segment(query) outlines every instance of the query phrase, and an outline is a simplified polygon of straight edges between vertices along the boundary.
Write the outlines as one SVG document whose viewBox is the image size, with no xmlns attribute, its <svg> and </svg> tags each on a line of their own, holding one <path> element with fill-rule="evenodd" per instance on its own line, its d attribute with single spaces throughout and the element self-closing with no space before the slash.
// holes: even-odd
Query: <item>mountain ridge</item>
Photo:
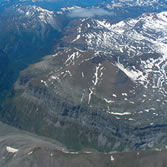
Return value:
<svg viewBox="0 0 167 167">
<path fill-rule="evenodd" d="M 82 150 L 83 147 L 93 148 L 102 151 L 125 151 L 159 147 L 164 149 L 166 142 L 166 124 L 165 113 L 166 96 L 163 91 L 164 85 L 162 85 L 162 89 L 155 88 L 154 83 L 155 74 L 165 70 L 165 58 L 160 46 L 155 52 L 154 48 L 156 43 L 153 39 L 158 30 L 152 26 L 156 22 L 156 26 L 161 25 L 161 39 L 163 46 L 166 46 L 165 38 L 166 18 L 166 13 L 158 14 L 145 14 L 136 19 L 130 19 L 124 22 L 115 23 L 103 20 L 94 18 L 74 20 L 67 26 L 63 36 L 55 48 L 55 53 L 45 58 L 40 62 L 31 66 L 21 73 L 20 77 L 16 83 L 11 95 L 7 100 L 2 107 L 2 120 L 17 127 L 24 129 L 29 130 L 38 134 L 60 140 L 71 149 Z M 156 68 L 159 62 L 164 65 Z M 127 49 L 122 48 L 118 46 L 125 46 L 126 43 Z M 26 125 L 31 119 L 31 125 Z M 160 16 L 164 16 L 164 19 L 159 19 Z M 19 105 L 24 103 L 24 108 Z M 161 40 L 157 36 L 155 40 Z M 150 27 L 152 31 L 147 31 Z M 38 117 L 38 122 L 34 119 Z M 30 104 L 33 107 L 29 109 Z M 17 121 L 13 120 L 14 116 Z"/>
</svg>

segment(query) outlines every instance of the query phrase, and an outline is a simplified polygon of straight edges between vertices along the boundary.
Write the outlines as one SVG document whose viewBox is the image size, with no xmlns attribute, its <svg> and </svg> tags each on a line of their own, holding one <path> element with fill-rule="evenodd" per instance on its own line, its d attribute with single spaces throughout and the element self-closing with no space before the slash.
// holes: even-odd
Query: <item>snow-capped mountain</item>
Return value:
<svg viewBox="0 0 167 167">
<path fill-rule="evenodd" d="M 116 65 L 132 80 L 141 84 L 146 87 L 150 86 L 153 88 L 158 88 L 165 93 L 166 74 L 167 44 L 166 39 L 167 41 L 167 12 L 163 12 L 158 14 L 144 14 L 140 17 L 136 19 L 131 19 L 126 21 L 122 21 L 116 24 L 112 24 L 112 23 L 106 20 L 92 20 L 92 26 L 84 20 L 79 26 L 77 34 L 72 41 L 72 43 L 78 43 L 82 40 L 86 41 L 86 44 L 89 49 L 93 49 L 96 48 L 99 52 L 110 53 L 111 55 L 118 54 L 117 55 Z M 160 55 L 157 57 L 148 57 L 146 61 L 142 60 L 147 58 L 141 55 L 150 54 L 156 54 Z M 126 62 L 131 60 L 137 59 L 135 63 L 139 66 L 132 66 Z M 82 28 L 86 29 L 86 25 L 88 29 L 93 29 L 93 32 L 87 31 L 83 34 Z M 150 78 L 151 75 L 155 76 Z"/>
<path fill-rule="evenodd" d="M 144 13 L 149 12 L 159 12 L 166 11 L 167 9 L 167 1 L 165 0 L 111 0 L 113 1 L 107 0 L 109 1 L 103 1 L 98 5 L 101 6 L 103 8 L 113 12 L 115 17 L 114 18 L 116 19 L 123 20 L 127 18 L 134 18 L 139 16 Z"/>
<path fill-rule="evenodd" d="M 2 50 L 8 58 L 8 66 L 0 66 L 0 71 L 5 71 L 3 77 L 1 76 L 0 83 L 3 85 L 1 91 L 1 97 L 4 97 L 4 93 L 8 94 L 7 93 L 11 86 L 12 82 L 14 82 L 20 71 L 36 60 L 38 60 L 47 53 L 48 53 L 53 44 L 53 41 L 57 40 L 62 29 L 66 21 L 64 16 L 55 13 L 55 12 L 47 10 L 37 6 L 33 5 L 13 4 L 8 4 L 4 3 L 0 5 L 0 37 L 1 35 L 0 42 L 0 50 Z"/>
<path fill-rule="evenodd" d="M 109 7 L 109 5 L 108 4 L 109 9 L 110 7 L 114 7 L 124 5 L 134 6 L 134 5 L 138 6 L 142 6 L 147 5 L 147 6 L 157 3 L 163 3 L 167 2 L 166 0 L 114 0 L 110 1 L 106 0 L 105 3 L 106 3 L 113 5 Z"/>
<path fill-rule="evenodd" d="M 45 38 L 49 37 L 51 33 L 56 33 L 61 31 L 64 24 L 65 23 L 62 22 L 66 20 L 59 15 L 52 11 L 44 9 L 40 7 L 33 5 L 28 5 L 16 4 L 18 5 L 13 5 L 6 7 L 4 7 L 4 11 L 1 13 L 0 18 L 2 23 L 3 23 L 0 27 L 0 31 L 3 31 L 3 26 L 7 26 L 4 32 L 8 33 L 10 30 L 14 29 L 15 33 L 19 33 L 20 35 L 24 33 L 28 33 L 33 34 L 38 38 L 44 39 Z M 21 38 L 25 40 L 25 37 Z"/>
<path fill-rule="evenodd" d="M 44 46 L 45 41 L 47 38 L 50 42 L 54 40 L 58 35 L 61 31 L 64 25 L 65 17 L 61 18 L 61 16 L 52 11 L 50 11 L 34 5 L 30 5 L 16 4 L 7 5 L 1 4 L 3 5 L 0 5 L 3 9 L 0 15 L 0 19 L 2 24 L 0 26 L 0 31 L 1 37 L 0 41 L 1 49 L 10 57 L 14 56 L 13 57 L 15 61 L 17 55 L 18 56 L 23 56 L 29 52 L 34 50 L 33 47 L 39 48 Z M 19 49 L 20 47 L 19 52 L 18 51 L 18 47 Z M 27 49 L 29 50 L 27 53 Z M 47 43 L 49 43 L 48 40 Z"/>
<path fill-rule="evenodd" d="M 118 118 L 117 115 L 129 115 L 125 119 L 130 121 L 134 120 L 140 124 L 141 123 L 140 116 L 140 111 L 153 115 L 155 122 L 159 111 L 158 104 L 161 98 L 163 101 L 162 107 L 163 109 L 166 102 L 166 69 L 167 55 L 166 51 L 167 45 L 166 41 L 167 31 L 166 32 L 167 24 L 167 12 L 163 12 L 158 14 L 143 14 L 142 16 L 135 19 L 131 19 L 114 24 L 112 21 L 92 19 L 80 19 L 80 21 L 73 22 L 67 29 L 62 40 L 65 46 L 75 47 L 74 50 L 67 49 L 62 58 L 65 68 L 61 68 L 59 72 L 61 74 L 52 74 L 51 80 L 45 81 L 46 85 L 51 84 L 54 80 L 62 83 L 66 76 L 70 80 L 78 85 L 79 84 L 82 88 L 79 96 L 73 95 L 82 101 L 90 105 L 95 105 L 94 100 L 95 96 L 99 100 L 99 104 L 106 103 L 107 109 L 104 107 L 105 110 Z M 135 109 L 128 106 L 128 109 L 123 110 L 127 112 L 113 112 L 113 105 L 115 104 L 127 105 L 127 103 L 138 106 Z M 154 123 L 153 119 L 142 120 L 143 123 L 150 124 Z M 87 84 L 83 85 L 76 80 L 86 80 Z M 151 100 L 156 100 L 155 104 L 150 103 Z M 109 77 L 108 71 L 111 71 L 111 77 Z M 59 55 L 58 53 L 55 59 L 59 59 Z M 65 90 L 64 95 L 70 91 Z M 160 114 L 163 115 L 165 111 L 161 111 Z M 75 65 L 75 71 L 72 70 Z M 142 91 L 144 95 L 140 95 Z M 155 112 L 149 112 L 150 111 L 157 111 Z M 81 73 L 80 77 L 78 73 Z M 139 103 L 143 105 L 137 105 Z"/>
<path fill-rule="evenodd" d="M 38 7 L 34 5 L 14 5 L 11 10 L 15 10 L 14 14 L 15 16 L 19 16 L 19 20 L 21 17 L 22 21 L 21 24 L 26 27 L 27 24 L 27 26 L 34 25 L 31 27 L 33 27 L 38 24 L 39 24 L 44 28 L 48 25 L 49 25 L 56 30 L 61 31 L 61 24 L 60 24 L 56 15 L 57 14 L 52 11 L 49 11 L 49 10 Z M 42 28 L 41 32 L 45 31 Z M 23 20 L 26 20 L 24 23 Z"/>
<path fill-rule="evenodd" d="M 111 20 L 92 18 L 85 18 L 73 20 L 65 29 L 61 39 L 55 47 L 55 53 L 47 57 L 40 62 L 31 66 L 22 72 L 10 96 L 6 101 L 3 107 L 2 114 L 3 112 L 2 120 L 20 127 L 24 129 L 28 129 L 34 132 L 34 127 L 38 126 L 37 133 L 54 138 L 59 140 L 71 148 L 71 137 L 73 142 L 78 144 L 72 147 L 79 150 L 83 146 L 104 150 L 118 150 L 120 151 L 130 149 L 163 147 L 167 144 L 165 139 L 162 143 L 162 138 L 166 138 L 166 133 L 167 129 L 166 122 L 166 67 L 166 46 L 167 12 L 159 13 L 147 13 L 135 19 L 130 19 L 116 23 Z M 11 121 L 13 113 L 17 122 Z M 29 120 L 33 123 L 27 127 Z M 33 121 L 38 116 L 38 120 Z"/>
<path fill-rule="evenodd" d="M 167 0 L 96 0 L 86 1 L 74 0 L 70 1 L 62 0 L 0 0 L 0 98 L 0 120 L 18 128 L 29 131 L 45 137 L 35 137 L 0 123 L 1 148 L 0 155 L 0 166 L 14 166 L 34 164 L 38 166 L 56 166 L 59 162 L 59 166 L 66 166 L 66 161 L 69 166 L 107 166 L 114 165 L 118 167 L 124 165 L 130 167 L 142 162 L 142 166 L 149 166 L 145 160 L 146 154 L 151 158 L 155 157 L 153 161 L 149 161 L 150 167 L 162 155 L 166 154 L 167 136 L 167 114 L 166 110 L 167 100 Z M 126 151 L 126 153 L 95 153 L 85 152 L 85 150 L 95 150 L 109 152 Z M 59 141 L 68 148 L 56 148 L 53 143 Z M 157 151 L 140 151 L 143 149 L 153 149 Z M 162 158 L 162 165 L 167 163 Z M 54 140 L 45 138 L 46 136 Z M 127 151 L 136 151 L 129 153 Z"/>
</svg>

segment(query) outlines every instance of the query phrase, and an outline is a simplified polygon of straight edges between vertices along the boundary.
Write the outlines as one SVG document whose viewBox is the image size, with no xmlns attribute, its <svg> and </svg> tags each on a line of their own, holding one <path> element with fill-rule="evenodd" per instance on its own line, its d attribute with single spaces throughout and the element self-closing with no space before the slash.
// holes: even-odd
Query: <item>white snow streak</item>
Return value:
<svg viewBox="0 0 167 167">
<path fill-rule="evenodd" d="M 17 153 L 19 150 L 11 147 L 9 146 L 6 147 L 7 152 L 12 153 Z"/>
</svg>

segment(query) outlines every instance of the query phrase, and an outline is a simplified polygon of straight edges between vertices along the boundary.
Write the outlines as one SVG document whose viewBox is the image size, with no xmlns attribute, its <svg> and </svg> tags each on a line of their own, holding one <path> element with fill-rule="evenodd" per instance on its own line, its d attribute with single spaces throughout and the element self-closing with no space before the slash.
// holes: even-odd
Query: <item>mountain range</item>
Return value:
<svg viewBox="0 0 167 167">
<path fill-rule="evenodd" d="M 17 133 L 18 144 L 11 146 L 12 138 L 7 139 L 11 142 L 2 145 L 4 149 L 0 153 L 3 157 L 9 156 L 9 164 L 3 164 L 7 166 L 14 163 L 18 166 L 26 159 L 27 165 L 31 162 L 38 165 L 45 164 L 41 159 L 50 162 L 50 157 L 54 158 L 51 166 L 55 166 L 56 162 L 60 166 L 65 166 L 66 158 L 76 157 L 76 162 L 70 161 L 69 165 L 74 166 L 81 162 L 88 166 L 114 166 L 119 167 L 125 161 L 125 165 L 134 166 L 137 162 L 138 166 L 153 165 L 147 161 L 155 157 L 160 161 L 158 165 L 162 166 L 167 163 L 162 157 L 161 161 L 159 155 L 166 154 L 167 132 L 166 116 L 167 90 L 166 84 L 167 28 L 167 2 L 163 0 L 141 1 L 123 1 L 119 0 L 111 1 L 94 1 L 90 4 L 77 6 L 76 1 L 66 2 L 26 1 L 5 1 L 0 4 L 0 19 L 2 23 L 0 27 L 1 38 L 0 43 L 0 86 L 1 93 L 0 120 L 8 125 L 2 124 L 2 127 L 14 126 L 20 134 L 24 134 L 22 139 Z M 32 146 L 41 135 L 42 140 L 47 140 L 47 146 L 35 146 L 35 154 L 31 153 Z M 33 136 L 31 142 L 20 144 L 28 135 Z M 51 145 L 60 145 L 56 143 L 62 143 L 61 149 L 52 150 Z M 24 153 L 18 150 L 23 147 L 27 147 L 28 151 Z M 58 2 L 62 5 L 57 8 L 50 7 Z M 105 161 L 100 163 L 100 157 L 104 157 Z M 134 157 L 134 161 L 130 163 L 128 159 Z M 111 154 L 111 152 L 122 152 L 124 153 Z M 68 157 L 62 148 L 66 148 Z M 91 157 L 87 156 L 87 152 L 91 152 Z M 38 157 L 40 161 L 36 161 L 34 157 Z M 54 157 L 50 151 L 56 153 Z M 105 152 L 95 154 L 96 151 Z M 55 156 L 60 156 L 59 161 Z M 28 131 L 32 133 L 24 132 L 22 130 Z M 46 9 L 42 7 L 46 4 Z M 27 156 L 20 159 L 23 155 Z"/>
<path fill-rule="evenodd" d="M 156 14 L 144 14 L 138 18 L 116 23 L 103 19 L 93 19 L 93 18 L 74 20 L 68 25 L 63 33 L 63 36 L 55 48 L 54 54 L 49 55 L 40 62 L 31 66 L 20 74 L 20 76 L 4 105 L 2 111 L 4 120 L 17 127 L 29 130 L 38 134 L 57 139 L 67 145 L 70 149 L 75 146 L 77 151 L 83 147 L 92 147 L 96 149 L 109 151 L 114 150 L 124 151 L 128 149 L 133 150 L 141 148 L 146 148 L 165 147 L 166 140 L 160 142 L 166 135 L 166 121 L 165 117 L 166 91 L 166 74 L 165 70 L 166 66 L 166 54 L 165 50 L 166 46 L 165 42 L 167 21 L 166 16 L 166 12 Z M 38 121 L 35 117 L 39 117 Z"/>
</svg>

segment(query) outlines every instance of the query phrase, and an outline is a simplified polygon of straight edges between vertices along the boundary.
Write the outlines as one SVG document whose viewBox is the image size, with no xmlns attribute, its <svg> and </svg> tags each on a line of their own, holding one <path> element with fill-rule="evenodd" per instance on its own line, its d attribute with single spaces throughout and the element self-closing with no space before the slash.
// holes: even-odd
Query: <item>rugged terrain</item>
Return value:
<svg viewBox="0 0 167 167">
<path fill-rule="evenodd" d="M 18 77 L 20 71 L 26 68 L 30 64 L 34 63 L 40 60 L 40 58 L 47 54 L 51 52 L 53 43 L 55 44 L 56 40 L 58 40 L 61 32 L 65 24 L 66 24 L 65 17 L 59 15 L 52 11 L 49 11 L 33 5 L 25 5 L 13 3 L 13 4 L 4 3 L 0 3 L 0 22 L 1 20 L 0 29 L 0 48 L 3 52 L 4 55 L 6 55 L 7 63 L 0 66 L 0 71 L 2 71 L 4 76 L 0 78 L 0 82 L 2 86 L 0 94 L 0 101 L 6 96 L 6 92 L 8 92 L 12 85 Z M 3 62 L 6 63 L 6 60 Z"/>
<path fill-rule="evenodd" d="M 59 140 L 69 148 L 73 150 L 81 150 L 85 148 L 94 149 L 101 151 L 122 151 L 143 149 L 150 148 L 164 148 L 166 145 L 166 132 L 167 128 L 165 116 L 166 93 L 166 32 L 167 22 L 166 11 L 158 14 L 145 14 L 135 19 L 131 19 L 117 23 L 108 20 L 100 19 L 80 19 L 74 20 L 67 26 L 62 38 L 55 48 L 55 54 L 46 57 L 40 62 L 31 66 L 22 72 L 9 97 L 3 105 L 2 110 L 2 120 L 19 128 L 31 131 L 35 133 Z"/>
<path fill-rule="evenodd" d="M 162 167 L 167 165 L 166 154 L 167 156 L 167 150 L 155 150 L 134 152 L 124 153 L 99 153 L 95 152 L 93 153 L 84 151 L 80 153 L 74 152 L 69 152 L 64 146 L 57 142 L 49 139 L 33 135 L 24 131 L 18 130 L 0 122 L 0 148 L 1 146 L 0 153 L 0 166 L 3 167 L 63 167 L 103 167 L 147 167 Z"/>
<path fill-rule="evenodd" d="M 77 6 L 78 0 L 63 2 L 53 2 L 42 0 L 18 0 L 10 1 L 0 2 L 0 36 L 0 116 L 0 120 L 17 128 L 15 129 L 0 122 L 0 166 L 8 167 L 21 166 L 47 167 L 59 166 L 116 167 L 154 167 L 161 167 L 166 166 L 167 127 L 166 120 L 167 87 L 166 83 L 167 47 L 167 4 L 165 0 L 135 0 L 91 1 Z M 44 137 L 36 136 L 18 129 L 25 130 Z M 14 82 L 14 86 L 6 97 L 9 90 Z M 15 81 L 19 73 L 23 68 L 17 81 Z M 106 152 L 99 153 L 95 151 Z"/>
<path fill-rule="evenodd" d="M 0 166 L 3 167 L 38 167 L 36 166 L 45 167 L 60 167 L 58 166 L 65 167 L 79 167 L 77 166 L 83 167 L 87 166 L 88 167 L 93 167 L 97 166 L 102 167 L 100 166 L 110 167 L 112 164 L 111 158 L 111 154 L 93 153 L 88 152 L 78 153 L 71 153 L 66 150 L 62 145 L 55 141 L 54 142 L 49 139 L 40 137 L 27 133 L 23 131 L 20 131 L 2 123 L 0 123 L 1 128 L 0 131 L 0 148 L 1 146 L 0 155 Z"/>
</svg>

